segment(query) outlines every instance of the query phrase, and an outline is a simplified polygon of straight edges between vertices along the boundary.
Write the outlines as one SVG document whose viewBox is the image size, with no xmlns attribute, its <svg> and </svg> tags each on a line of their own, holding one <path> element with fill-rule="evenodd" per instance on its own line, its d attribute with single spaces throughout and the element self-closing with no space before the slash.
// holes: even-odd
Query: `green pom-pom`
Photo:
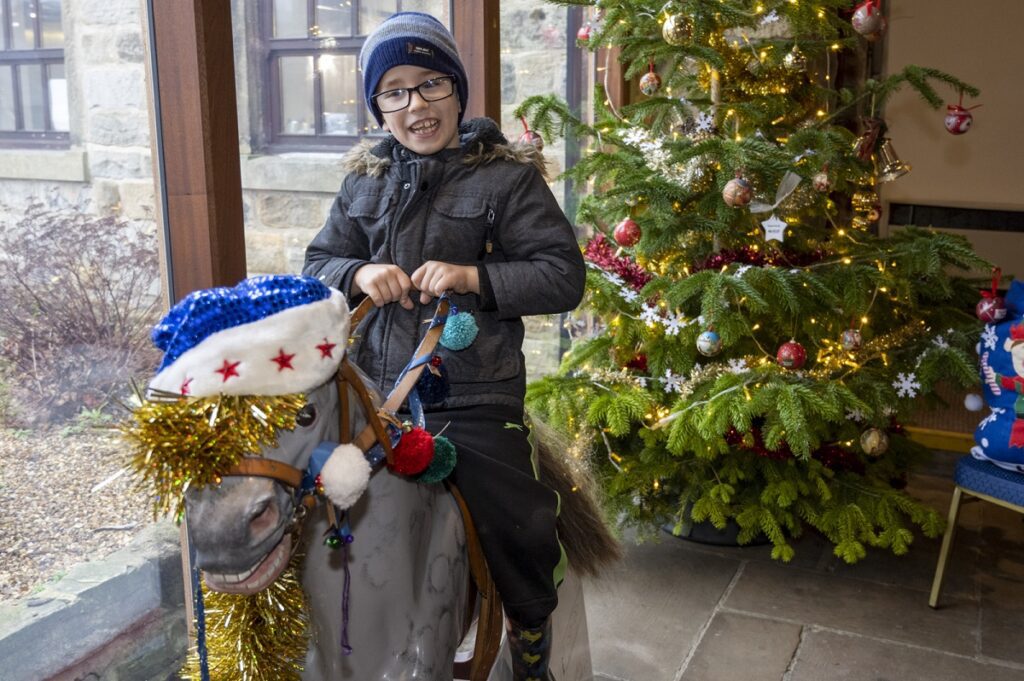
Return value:
<svg viewBox="0 0 1024 681">
<path fill-rule="evenodd" d="M 455 351 L 463 350 L 473 343 L 478 333 L 477 323 L 473 315 L 467 312 L 460 312 L 448 317 L 439 343 L 445 348 Z"/>
<path fill-rule="evenodd" d="M 434 457 L 429 466 L 416 478 L 421 483 L 435 483 L 440 482 L 449 476 L 456 464 L 456 449 L 449 439 L 437 435 L 434 439 Z"/>
</svg>

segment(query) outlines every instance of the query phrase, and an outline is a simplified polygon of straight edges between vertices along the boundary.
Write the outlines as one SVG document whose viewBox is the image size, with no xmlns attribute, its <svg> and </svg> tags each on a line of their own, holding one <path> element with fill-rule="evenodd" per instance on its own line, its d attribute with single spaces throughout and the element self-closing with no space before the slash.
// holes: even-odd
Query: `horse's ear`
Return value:
<svg viewBox="0 0 1024 681">
<path fill-rule="evenodd" d="M 327 495 L 334 504 L 342 509 L 346 509 L 354 505 L 367 487 L 372 470 L 362 451 L 353 444 L 343 444 L 336 447 L 325 463 L 320 474 L 321 482 Z"/>
</svg>

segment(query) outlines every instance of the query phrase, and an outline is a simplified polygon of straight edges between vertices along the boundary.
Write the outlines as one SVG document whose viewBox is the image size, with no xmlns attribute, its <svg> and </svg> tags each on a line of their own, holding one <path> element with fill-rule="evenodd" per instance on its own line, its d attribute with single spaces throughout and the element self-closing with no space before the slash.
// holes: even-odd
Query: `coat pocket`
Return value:
<svg viewBox="0 0 1024 681">
<path fill-rule="evenodd" d="M 477 263 L 486 239 L 486 222 L 488 214 L 494 214 L 486 196 L 459 194 L 445 194 L 441 193 L 434 200 L 424 246 L 424 259 L 463 264 Z"/>
<path fill-rule="evenodd" d="M 367 238 L 371 255 L 375 255 L 386 246 L 388 227 L 390 199 L 387 195 L 368 194 L 356 197 L 350 205 L 347 211 L 347 216 L 359 226 Z"/>
</svg>

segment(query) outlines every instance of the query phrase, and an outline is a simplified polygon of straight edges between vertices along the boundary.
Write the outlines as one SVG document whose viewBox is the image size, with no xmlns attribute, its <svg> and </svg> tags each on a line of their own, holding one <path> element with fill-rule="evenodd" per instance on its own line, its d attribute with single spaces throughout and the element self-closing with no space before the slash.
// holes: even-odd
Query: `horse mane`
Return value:
<svg viewBox="0 0 1024 681">
<path fill-rule="evenodd" d="M 603 569 L 624 557 L 621 545 L 610 529 L 598 495 L 598 485 L 585 463 L 573 460 L 566 454 L 570 449 L 565 437 L 532 414 L 530 424 L 535 436 L 540 479 L 559 494 L 561 503 L 557 529 L 571 568 L 578 574 L 597 577 Z"/>
</svg>

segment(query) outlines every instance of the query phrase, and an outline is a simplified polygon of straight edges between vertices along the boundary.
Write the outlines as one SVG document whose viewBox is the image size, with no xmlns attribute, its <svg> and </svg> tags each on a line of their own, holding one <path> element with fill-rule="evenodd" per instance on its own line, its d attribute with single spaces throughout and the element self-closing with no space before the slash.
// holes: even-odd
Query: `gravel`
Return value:
<svg viewBox="0 0 1024 681">
<path fill-rule="evenodd" d="M 122 469 L 127 450 L 118 432 L 107 429 L 80 429 L 16 430 L 0 428 L 0 601 L 21 597 L 31 593 L 47 581 L 58 579 L 75 564 L 102 558 L 125 545 L 153 518 L 147 495 L 135 489 L 132 476 Z"/>
</svg>

